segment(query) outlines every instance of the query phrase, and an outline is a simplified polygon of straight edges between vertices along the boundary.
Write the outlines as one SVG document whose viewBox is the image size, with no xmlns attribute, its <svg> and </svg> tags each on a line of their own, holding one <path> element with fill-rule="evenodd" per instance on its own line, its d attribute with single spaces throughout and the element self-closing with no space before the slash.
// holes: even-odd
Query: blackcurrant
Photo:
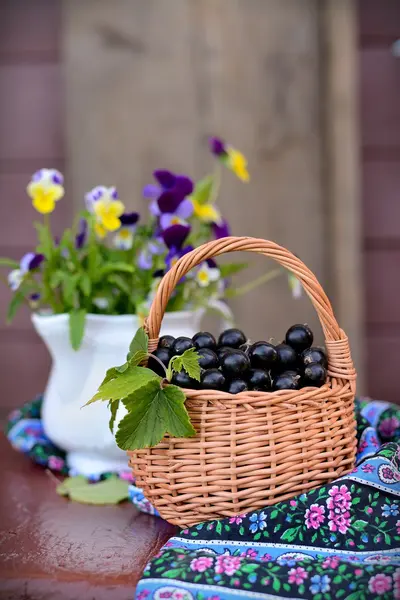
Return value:
<svg viewBox="0 0 400 600">
<path fill-rule="evenodd" d="M 286 334 L 285 343 L 291 346 L 296 352 L 300 353 L 311 346 L 313 342 L 314 337 L 312 332 L 310 328 L 306 325 L 296 324 L 289 328 Z"/>
<path fill-rule="evenodd" d="M 322 348 L 315 347 L 311 347 L 303 351 L 300 358 L 304 366 L 306 366 L 312 363 L 316 363 L 320 364 L 327 369 L 327 358 L 326 354 Z"/>
<path fill-rule="evenodd" d="M 201 376 L 201 383 L 200 387 L 203 389 L 207 389 L 224 390 L 226 386 L 226 381 L 225 377 L 222 372 L 217 369 L 210 369 L 203 372 Z"/>
<path fill-rule="evenodd" d="M 166 372 L 159 363 L 154 356 L 158 358 L 167 368 L 172 354 L 169 348 L 158 348 L 151 354 L 155 355 L 149 357 L 148 364 L 148 368 L 154 371 L 154 372 L 162 377 L 165 377 Z"/>
<path fill-rule="evenodd" d="M 197 351 L 199 357 L 198 361 L 201 368 L 207 370 L 205 369 L 218 368 L 219 366 L 219 362 L 218 357 L 214 351 L 208 348 L 202 348 Z"/>
<path fill-rule="evenodd" d="M 327 372 L 325 368 L 320 364 L 316 363 L 308 364 L 304 370 L 303 386 L 306 387 L 310 386 L 313 387 L 320 387 L 326 382 Z"/>
<path fill-rule="evenodd" d="M 217 348 L 217 354 L 220 361 L 224 355 L 225 356 L 227 354 L 232 352 L 233 350 L 233 349 L 226 346 L 222 346 L 224 347 Z"/>
<path fill-rule="evenodd" d="M 214 351 L 217 346 L 215 337 L 211 333 L 207 332 L 198 332 L 192 338 L 194 346 L 198 349 L 204 348 L 208 348 Z"/>
<path fill-rule="evenodd" d="M 227 353 L 220 357 L 220 362 L 221 368 L 223 372 L 227 377 L 231 379 L 235 378 L 235 379 L 243 377 L 246 373 L 250 367 L 250 361 L 247 355 L 241 350 L 237 349 Z"/>
<path fill-rule="evenodd" d="M 238 348 L 246 342 L 246 338 L 243 332 L 235 328 L 231 328 L 233 329 L 228 329 L 221 333 L 218 340 L 218 346 L 227 346 L 233 348 Z"/>
<path fill-rule="evenodd" d="M 288 371 L 276 376 L 273 380 L 272 384 L 272 388 L 274 391 L 287 389 L 292 390 L 298 390 L 300 387 L 300 375 L 295 371 Z"/>
<path fill-rule="evenodd" d="M 250 359 L 252 367 L 256 368 L 265 369 L 269 369 L 273 367 L 276 363 L 278 359 L 278 354 L 275 347 L 271 344 L 266 342 L 261 341 L 253 344 L 248 351 L 248 355 Z"/>
<path fill-rule="evenodd" d="M 297 354 L 295 350 L 290 346 L 286 344 L 282 343 L 283 344 L 278 344 L 275 348 L 277 352 L 278 358 L 275 364 L 278 371 L 284 371 L 292 369 L 296 367 L 297 363 Z"/>
<path fill-rule="evenodd" d="M 168 349 L 172 348 L 175 339 L 173 336 L 169 335 L 165 335 L 160 337 L 158 344 L 158 348 L 168 348 Z"/>
<path fill-rule="evenodd" d="M 174 373 L 171 382 L 173 384 L 183 388 L 195 389 L 199 389 L 199 382 L 192 378 L 182 369 L 179 373 Z"/>
<path fill-rule="evenodd" d="M 187 350 L 194 347 L 193 341 L 190 338 L 182 336 L 177 338 L 176 338 L 172 346 L 172 351 L 173 355 L 181 355 Z"/>
<path fill-rule="evenodd" d="M 240 379 L 236 379 L 231 381 L 228 385 L 227 391 L 231 394 L 236 394 L 248 390 L 248 386 L 246 382 Z"/>
<path fill-rule="evenodd" d="M 249 373 L 248 381 L 249 389 L 256 391 L 267 391 L 271 389 L 271 380 L 269 372 L 265 370 L 261 369 L 251 369 Z"/>
</svg>

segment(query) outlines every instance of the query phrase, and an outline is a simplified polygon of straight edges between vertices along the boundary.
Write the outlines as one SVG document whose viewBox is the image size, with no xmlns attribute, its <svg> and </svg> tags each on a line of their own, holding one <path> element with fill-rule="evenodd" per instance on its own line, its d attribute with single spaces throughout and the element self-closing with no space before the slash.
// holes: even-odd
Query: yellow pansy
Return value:
<svg viewBox="0 0 400 600">
<path fill-rule="evenodd" d="M 194 215 L 200 220 L 207 223 L 221 223 L 222 221 L 221 213 L 219 211 L 214 205 L 208 204 L 203 204 L 199 203 L 196 199 L 192 199 L 194 211 Z"/>
<path fill-rule="evenodd" d="M 93 207 L 94 213 L 101 224 L 107 231 L 115 231 L 120 228 L 121 222 L 119 218 L 123 213 L 125 208 L 123 203 L 119 200 L 114 200 L 110 198 L 103 198 L 95 202 Z"/>
<path fill-rule="evenodd" d="M 106 237 L 107 233 L 106 229 L 104 227 L 101 223 L 102 222 L 97 221 L 94 226 L 94 230 L 98 238 L 103 239 Z"/>
<path fill-rule="evenodd" d="M 41 214 L 50 214 L 55 208 L 56 202 L 62 198 L 64 194 L 63 177 L 61 173 L 54 169 L 42 169 L 33 174 L 31 182 L 27 185 L 27 194 L 31 197 L 34 208 Z"/>
<path fill-rule="evenodd" d="M 226 163 L 228 168 L 240 179 L 244 182 L 248 182 L 250 178 L 249 173 L 247 167 L 247 160 L 243 154 L 239 151 L 233 148 L 228 146 L 226 152 L 227 150 L 227 159 Z"/>
</svg>

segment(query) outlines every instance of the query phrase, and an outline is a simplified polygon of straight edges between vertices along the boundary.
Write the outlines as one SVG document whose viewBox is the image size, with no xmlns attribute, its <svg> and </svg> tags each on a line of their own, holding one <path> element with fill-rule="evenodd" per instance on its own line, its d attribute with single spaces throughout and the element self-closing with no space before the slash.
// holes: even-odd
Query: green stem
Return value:
<svg viewBox="0 0 400 600">
<path fill-rule="evenodd" d="M 209 200 L 209 204 L 213 205 L 216 201 L 219 195 L 220 188 L 221 184 L 221 166 L 219 162 L 216 162 L 215 165 L 213 177 L 213 183 L 211 191 Z"/>
<path fill-rule="evenodd" d="M 225 294 L 225 298 L 231 298 L 246 294 L 251 291 L 262 285 L 283 274 L 285 270 L 278 268 L 273 270 L 242 286 L 238 288 L 229 290 Z"/>
</svg>

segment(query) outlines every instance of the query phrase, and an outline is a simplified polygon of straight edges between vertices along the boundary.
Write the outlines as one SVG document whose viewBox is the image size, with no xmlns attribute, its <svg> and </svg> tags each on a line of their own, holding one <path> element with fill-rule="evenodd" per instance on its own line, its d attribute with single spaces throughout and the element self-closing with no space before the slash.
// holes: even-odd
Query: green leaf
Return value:
<svg viewBox="0 0 400 600">
<path fill-rule="evenodd" d="M 281 588 L 281 583 L 279 579 L 275 577 L 274 577 L 272 586 L 274 591 L 280 592 L 279 591 Z"/>
<path fill-rule="evenodd" d="M 85 327 L 86 311 L 83 309 L 79 309 L 77 310 L 73 310 L 69 315 L 69 330 L 71 345 L 74 350 L 78 350 L 80 347 L 83 339 Z"/>
<path fill-rule="evenodd" d="M 0 267 L 9 267 L 13 269 L 17 269 L 20 267 L 19 262 L 11 259 L 5 258 L 0 258 Z"/>
<path fill-rule="evenodd" d="M 65 272 L 62 282 L 62 292 L 63 298 L 66 304 L 70 305 L 74 305 L 74 295 L 76 291 L 78 284 L 80 278 L 78 274 L 70 275 Z"/>
<path fill-rule="evenodd" d="M 135 272 L 134 266 L 123 262 L 111 262 L 101 268 L 99 272 L 99 279 L 103 278 L 106 275 L 116 272 L 122 272 L 131 274 Z"/>
<path fill-rule="evenodd" d="M 71 500 L 82 503 L 87 504 L 101 505 L 116 504 L 128 498 L 129 482 L 114 476 L 108 478 L 103 481 L 96 483 L 88 483 L 84 477 L 79 476 L 66 479 L 61 485 L 57 487 L 57 492 L 63 495 L 68 494 Z"/>
<path fill-rule="evenodd" d="M 149 381 L 148 384 L 139 388 L 127 398 L 123 402 L 129 413 L 120 421 L 116 435 L 117 446 L 125 450 L 131 450 L 156 446 L 167 433 L 175 437 L 191 437 L 196 433 L 190 422 L 188 414 L 184 405 L 185 397 L 181 389 L 176 386 L 170 385 L 161 390 L 159 382 L 159 377 L 157 381 Z M 147 370 L 137 366 L 136 369 Z"/>
<path fill-rule="evenodd" d="M 50 278 L 50 282 L 49 283 L 52 290 L 56 289 L 63 281 L 65 277 L 65 273 L 61 270 L 57 270 L 51 274 Z"/>
<path fill-rule="evenodd" d="M 195 348 L 190 348 L 181 355 L 172 357 L 169 363 L 167 373 L 167 377 L 169 381 L 172 378 L 173 372 L 179 373 L 182 369 L 185 370 L 188 375 L 195 380 L 200 381 L 200 374 L 199 355 Z"/>
<path fill-rule="evenodd" d="M 118 400 L 113 400 L 115 401 L 110 401 L 108 406 L 111 414 L 109 422 L 109 426 L 111 433 L 113 433 L 116 416 L 119 406 L 120 401 Z"/>
<path fill-rule="evenodd" d="M 87 273 L 83 273 L 80 278 L 79 283 L 81 289 L 84 295 L 87 297 L 91 295 L 91 290 L 92 288 L 91 281 Z"/>
<path fill-rule="evenodd" d="M 290 592 L 291 588 L 291 586 L 287 583 L 283 583 L 283 587 L 282 585 L 283 589 L 287 592 Z"/>
<path fill-rule="evenodd" d="M 224 278 L 229 277 L 240 272 L 248 267 L 248 263 L 231 263 L 229 264 L 225 264 L 219 265 L 220 275 L 221 273 L 221 278 Z"/>
<path fill-rule="evenodd" d="M 271 519 L 275 519 L 278 515 L 278 510 L 273 510 L 271 513 L 270 517 Z"/>
<path fill-rule="evenodd" d="M 148 353 L 148 344 L 149 338 L 143 327 L 140 327 L 137 331 L 129 347 L 129 352 L 132 357 L 136 352 L 141 351 Z"/>
<path fill-rule="evenodd" d="M 355 505 L 361 502 L 361 498 L 359 497 L 355 497 L 352 501 L 352 505 Z"/>
<path fill-rule="evenodd" d="M 132 394 L 137 390 L 152 382 L 159 386 L 161 378 L 152 371 L 144 367 L 133 366 L 129 366 L 129 368 L 123 372 L 118 372 L 114 368 L 115 376 L 102 383 L 98 391 L 87 404 L 100 400 L 104 401 L 109 400 L 117 400 L 126 398 Z"/>
<path fill-rule="evenodd" d="M 338 567 L 338 573 L 344 573 L 347 569 L 347 565 L 343 564 Z"/>
<path fill-rule="evenodd" d="M 37 222 L 33 224 L 36 229 L 38 234 L 39 244 L 37 251 L 45 255 L 46 258 L 49 258 L 52 252 L 53 246 L 53 242 L 50 231 L 47 226 L 41 223 Z"/>
<path fill-rule="evenodd" d="M 206 204 L 210 199 L 213 189 L 214 183 L 214 179 L 213 175 L 208 175 L 196 182 L 195 188 L 191 196 L 192 199 L 196 201 L 200 204 Z"/>
<path fill-rule="evenodd" d="M 56 491 L 59 495 L 66 496 L 70 494 L 71 490 L 77 487 L 80 487 L 87 484 L 87 480 L 84 476 L 80 475 L 78 476 L 68 477 L 61 483 L 57 486 Z"/>
<path fill-rule="evenodd" d="M 110 275 L 108 278 L 108 282 L 114 285 L 122 292 L 127 296 L 131 296 L 132 292 L 131 288 L 122 276 L 118 275 Z"/>
<path fill-rule="evenodd" d="M 258 541 L 261 537 L 261 533 L 259 532 L 255 534 L 253 539 L 256 541 Z"/>
<path fill-rule="evenodd" d="M 366 528 L 368 524 L 366 521 L 362 520 L 356 520 L 353 524 L 352 522 L 352 527 L 358 531 L 362 531 Z"/>
<path fill-rule="evenodd" d="M 216 532 L 219 534 L 221 534 L 222 530 L 222 525 L 221 521 L 218 521 L 216 527 Z"/>
<path fill-rule="evenodd" d="M 305 591 L 305 587 L 304 584 L 300 584 L 298 588 L 298 593 L 303 595 Z"/>
<path fill-rule="evenodd" d="M 292 541 L 297 537 L 298 531 L 300 528 L 300 526 L 296 527 L 285 530 L 281 537 L 281 539 L 290 542 Z"/>
<path fill-rule="evenodd" d="M 336 575 L 333 579 L 333 583 L 336 584 L 341 583 L 343 579 L 341 575 Z"/>
<path fill-rule="evenodd" d="M 9 325 L 13 319 L 14 318 L 17 311 L 24 302 L 25 300 L 25 295 L 21 292 L 23 291 L 17 291 L 15 292 L 14 292 L 13 296 L 9 304 L 7 312 L 6 321 Z"/>
</svg>

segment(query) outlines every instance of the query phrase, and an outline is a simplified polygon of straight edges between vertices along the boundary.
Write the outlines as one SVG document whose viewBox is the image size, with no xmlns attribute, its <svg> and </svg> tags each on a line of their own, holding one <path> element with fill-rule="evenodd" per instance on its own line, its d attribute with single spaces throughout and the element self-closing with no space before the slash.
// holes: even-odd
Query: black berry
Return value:
<svg viewBox="0 0 400 600">
<path fill-rule="evenodd" d="M 290 370 L 295 368 L 297 364 L 297 354 L 295 350 L 290 346 L 282 343 L 275 347 L 278 357 L 276 364 L 276 368 L 280 371 L 285 371 Z"/>
<path fill-rule="evenodd" d="M 238 329 L 232 328 L 233 329 L 228 329 L 221 333 L 218 340 L 218 346 L 227 346 L 233 348 L 238 348 L 246 342 L 246 338 L 243 332 Z"/>
<path fill-rule="evenodd" d="M 246 382 L 240 379 L 236 379 L 231 381 L 228 385 L 227 391 L 231 394 L 236 394 L 248 390 L 248 386 Z"/>
<path fill-rule="evenodd" d="M 272 344 L 265 342 L 258 342 L 251 345 L 248 351 L 248 355 L 250 359 L 252 367 L 257 368 L 264 369 L 268 369 L 272 368 L 278 359 L 278 354 L 275 348 Z"/>
<path fill-rule="evenodd" d="M 176 338 L 173 344 L 172 349 L 173 355 L 181 355 L 187 350 L 194 347 L 193 341 L 190 338 L 182 336 L 177 338 Z"/>
<path fill-rule="evenodd" d="M 220 359 L 221 368 L 223 372 L 228 378 L 233 379 L 241 378 L 247 372 L 250 367 L 250 361 L 247 355 L 241 350 L 237 349 L 227 353 L 223 355 Z"/>
<path fill-rule="evenodd" d="M 234 350 L 233 349 L 226 346 L 222 346 L 224 347 L 217 348 L 217 353 L 219 360 L 221 360 L 223 356 L 224 356 L 229 353 L 230 353 Z"/>
<path fill-rule="evenodd" d="M 202 348 L 197 351 L 199 356 L 198 362 L 201 368 L 207 370 L 205 369 L 218 368 L 219 366 L 219 362 L 218 357 L 214 351 L 208 348 Z"/>
<path fill-rule="evenodd" d="M 179 373 L 174 373 L 172 378 L 171 383 L 180 387 L 192 389 L 197 389 L 199 386 L 199 382 L 192 378 L 182 369 Z"/>
<path fill-rule="evenodd" d="M 196 349 L 207 348 L 212 349 L 210 350 L 215 350 L 217 344 L 215 337 L 211 333 L 207 332 L 199 332 L 194 335 L 192 339 L 193 339 L 193 343 Z"/>
<path fill-rule="evenodd" d="M 226 386 L 226 380 L 223 374 L 217 369 L 211 369 L 203 372 L 201 376 L 201 389 L 207 389 L 224 390 Z"/>
<path fill-rule="evenodd" d="M 300 353 L 311 346 L 313 342 L 314 337 L 312 332 L 310 328 L 306 325 L 296 324 L 289 328 L 286 334 L 285 340 L 286 344 L 290 345 L 296 352 Z"/>
<path fill-rule="evenodd" d="M 249 373 L 248 381 L 249 389 L 256 391 L 266 391 L 271 390 L 271 380 L 269 372 L 265 370 L 261 369 L 251 369 Z"/>
<path fill-rule="evenodd" d="M 327 369 L 327 358 L 325 353 L 322 348 L 315 347 L 311 347 L 303 351 L 300 358 L 304 366 L 306 366 L 312 363 L 316 363 L 320 364 Z"/>
<path fill-rule="evenodd" d="M 304 370 L 303 386 L 306 387 L 310 386 L 313 387 L 321 387 L 326 381 L 327 373 L 325 368 L 320 364 L 316 363 L 308 364 Z"/>
<path fill-rule="evenodd" d="M 168 367 L 169 361 L 172 355 L 171 351 L 167 348 L 158 348 L 151 354 L 155 355 L 149 357 L 148 364 L 148 368 L 154 371 L 154 372 L 162 377 L 165 377 L 166 372 L 159 363 L 154 356 L 158 358 L 166 367 Z"/>
<path fill-rule="evenodd" d="M 164 335 L 166 336 L 161 336 L 158 343 L 158 348 L 166 348 L 171 349 L 175 340 L 174 336 L 168 335 Z"/>
<path fill-rule="evenodd" d="M 300 377 L 296 371 L 287 371 L 277 376 L 273 379 L 272 388 L 274 391 L 287 389 L 292 390 L 298 390 L 300 387 Z"/>
</svg>

